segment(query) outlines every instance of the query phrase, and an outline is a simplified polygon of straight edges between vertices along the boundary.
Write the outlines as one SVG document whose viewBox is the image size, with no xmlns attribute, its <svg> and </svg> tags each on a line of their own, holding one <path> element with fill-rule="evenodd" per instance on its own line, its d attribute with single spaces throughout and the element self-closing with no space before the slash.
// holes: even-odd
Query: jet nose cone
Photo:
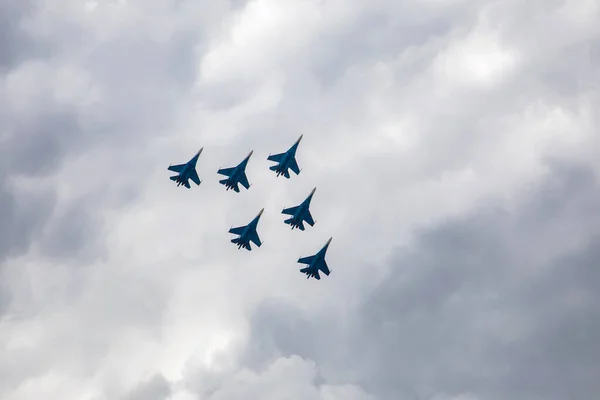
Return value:
<svg viewBox="0 0 600 400">
<path fill-rule="evenodd" d="M 253 149 L 248 155 L 247 158 L 251 157 L 253 153 Z"/>
<path fill-rule="evenodd" d="M 198 151 L 197 155 L 200 155 L 202 153 L 203 149 L 203 147 Z"/>
<path fill-rule="evenodd" d="M 263 209 L 261 209 L 258 215 L 259 216 L 261 216 L 264 211 L 264 207 Z"/>
<path fill-rule="evenodd" d="M 328 246 L 332 240 L 333 238 L 332 236 L 327 242 L 325 246 Z"/>
<path fill-rule="evenodd" d="M 316 190 L 316 187 L 314 188 L 313 189 L 310 194 L 311 197 L 315 192 Z"/>
<path fill-rule="evenodd" d="M 303 136 L 303 134 L 300 134 L 302 135 L 298 138 L 297 143 L 298 143 L 302 140 Z"/>
</svg>

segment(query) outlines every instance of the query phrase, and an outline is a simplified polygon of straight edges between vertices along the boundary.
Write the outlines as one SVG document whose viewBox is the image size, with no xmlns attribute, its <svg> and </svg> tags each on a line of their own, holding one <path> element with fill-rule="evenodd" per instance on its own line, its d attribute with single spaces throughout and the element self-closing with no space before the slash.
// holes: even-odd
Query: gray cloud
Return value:
<svg viewBox="0 0 600 400">
<path fill-rule="evenodd" d="M 0 212 L 3 223 L 0 229 L 0 259 L 20 254 L 28 249 L 29 245 L 53 212 L 56 200 L 53 191 L 41 185 L 38 179 L 46 177 L 54 173 L 61 163 L 65 148 L 77 137 L 78 127 L 76 116 L 66 110 L 54 109 L 50 106 L 45 112 L 33 115 L 26 119 L 20 119 L 5 111 L 5 118 L 0 119 L 0 129 L 4 136 L 1 140 L 0 155 L 0 196 L 2 204 Z M 27 180 L 25 185 L 17 184 Z"/>
<path fill-rule="evenodd" d="M 351 69 L 361 65 L 367 65 L 373 62 L 394 59 L 400 51 L 409 51 L 426 45 L 437 38 L 441 39 L 450 35 L 454 29 L 464 29 L 476 23 L 477 15 L 484 3 L 470 0 L 471 7 L 458 3 L 439 4 L 436 8 L 425 2 L 418 3 L 398 1 L 393 5 L 379 2 L 379 6 L 368 8 L 358 15 L 353 23 L 341 29 L 326 33 L 312 50 L 318 56 L 311 59 L 311 68 L 320 84 L 327 86 L 333 85 Z M 410 76 L 422 73 L 428 66 L 429 59 L 418 57 L 404 67 L 403 76 L 398 76 L 405 84 L 404 77 L 407 81 Z"/>
<path fill-rule="evenodd" d="M 101 254 L 104 249 L 95 241 L 99 240 L 96 237 L 97 232 L 89 231 L 102 225 L 91 209 L 95 205 L 93 201 L 85 199 L 74 204 L 69 204 L 65 207 L 64 214 L 58 216 L 46 226 L 48 232 L 40 244 L 40 248 L 43 253 L 50 257 L 78 256 L 78 258 L 82 263 L 86 261 L 86 255 L 83 251 L 88 250 L 87 255 L 93 258 Z"/>
<path fill-rule="evenodd" d="M 92 12 L 80 2 L 4 2 L 0 7 L 0 309 L 0 397 L 12 400 L 44 397 L 113 399 L 117 398 L 346 400 L 405 399 L 465 400 L 586 398 L 595 391 L 597 352 L 590 348 L 597 326 L 596 274 L 591 266 L 597 258 L 598 206 L 597 121 L 592 112 L 598 101 L 597 10 L 565 3 L 468 0 L 449 2 L 314 2 L 136 0 L 124 2 L 100 2 Z M 267 209 L 259 231 L 266 245 L 251 254 L 233 251 L 226 228 L 253 216 L 262 206 Z M 301 200 L 315 185 L 319 188 L 312 207 L 318 224 L 307 232 L 282 232 L 280 208 Z M 317 283 L 301 278 L 294 260 L 317 249 L 330 235 L 336 237 L 329 253 L 333 274 Z M 303 173 L 288 181 L 276 178 L 267 170 L 266 154 L 286 149 L 301 134 L 306 134 L 298 158 Z M 204 184 L 189 191 L 174 189 L 165 170 L 169 162 L 183 162 L 200 146 L 206 147 L 197 167 Z M 256 151 L 248 169 L 252 190 L 238 194 L 225 193 L 215 174 L 217 167 L 232 165 L 252 149 Z M 563 164 L 545 164 L 547 157 L 560 159 Z"/>
<path fill-rule="evenodd" d="M 34 2 L 30 0 L 25 0 L 21 1 L 15 0 L 7 0 L 0 3 L 0 72 L 7 70 L 35 54 L 41 50 L 40 46 L 36 46 L 37 43 L 21 30 L 19 23 L 21 19 L 33 11 L 34 7 Z"/>
<path fill-rule="evenodd" d="M 367 298 L 351 320 L 328 314 L 306 315 L 298 306 L 273 300 L 262 304 L 252 319 L 252 331 L 242 363 L 260 369 L 277 358 L 295 354 L 317 361 L 330 381 L 348 380 L 358 383 L 382 399 L 412 398 L 415 393 L 425 398 L 444 393 L 457 396 L 470 393 L 479 399 L 590 399 L 598 390 L 598 364 L 600 356 L 594 344 L 600 325 L 597 264 L 600 257 L 600 186 L 594 175 L 584 168 L 556 166 L 544 184 L 516 209 L 511 211 L 501 202 L 484 206 L 464 217 L 425 229 L 416 237 L 414 247 L 398 250 L 389 260 L 389 275 Z"/>
<path fill-rule="evenodd" d="M 123 400 L 163 400 L 168 399 L 171 393 L 171 389 L 168 381 L 161 375 L 157 374 L 152 377 L 147 381 L 143 382 L 139 386 L 126 396 Z"/>
<path fill-rule="evenodd" d="M 18 255 L 26 251 L 48 221 L 52 223 L 44 230 L 41 249 L 49 256 L 74 255 L 95 245 L 95 252 L 103 251 L 100 245 L 101 221 L 92 217 L 92 209 L 102 207 L 102 188 L 94 188 L 95 196 L 85 195 L 71 202 L 73 209 L 55 210 L 55 194 L 52 189 L 45 189 L 38 195 L 34 187 L 40 184 L 31 182 L 32 192 L 13 189 L 8 180 L 22 180 L 27 177 L 38 179 L 53 175 L 59 168 L 76 169 L 70 160 L 77 157 L 88 148 L 114 147 L 113 153 L 122 156 L 120 160 L 109 155 L 100 160 L 104 167 L 114 172 L 124 163 L 136 162 L 136 151 L 131 146 L 141 149 L 146 144 L 148 127 L 167 126 L 177 102 L 168 93 L 186 91 L 195 76 L 194 47 L 198 45 L 198 33 L 185 28 L 174 33 L 167 43 L 159 44 L 140 35 L 120 37 L 87 50 L 85 41 L 65 40 L 55 34 L 62 31 L 76 31 L 82 28 L 65 19 L 53 21 L 57 29 L 42 42 L 35 35 L 21 27 L 26 19 L 36 21 L 36 15 L 43 15 L 43 4 L 30 2 L 10 2 L 2 5 L 0 16 L 11 24 L 1 24 L 8 34 L 2 36 L 3 44 L 0 60 L 5 60 L 7 78 L 22 74 L 25 78 L 18 82 L 26 85 L 31 81 L 41 80 L 40 87 L 32 95 L 30 110 L 25 114 L 15 110 L 17 102 L 10 98 L 19 96 L 20 85 L 6 86 L 3 94 L 0 90 L 0 101 L 5 97 L 5 105 L 0 122 L 1 139 L 0 158 L 0 172 L 3 221 L 0 238 L 0 259 L 10 255 Z M 79 78 L 70 76 L 64 81 L 50 75 L 53 67 L 60 69 L 80 56 L 80 66 L 91 78 L 82 89 L 91 93 L 96 87 L 110 100 L 95 104 L 96 110 L 88 111 L 75 101 L 69 104 L 56 96 L 72 83 L 67 80 Z M 48 67 L 32 68 L 26 61 L 39 60 L 57 46 L 69 51 Z M 132 194 L 121 197 L 124 202 L 131 202 L 135 197 L 134 182 L 127 178 L 122 184 Z M 88 172 L 79 177 L 81 183 L 96 180 L 97 168 L 88 165 Z M 35 42 L 39 45 L 34 49 L 26 44 Z M 94 256 L 89 250 L 86 256 Z M 53 212 L 57 220 L 51 219 Z"/>
<path fill-rule="evenodd" d="M 2 221 L 0 228 L 0 260 L 4 260 L 7 257 L 16 255 L 27 250 L 33 237 L 38 233 L 51 212 L 55 201 L 51 193 L 22 190 L 16 190 L 12 188 L 9 183 L 0 181 L 2 185 L 2 190 L 0 190 L 0 217 Z"/>
</svg>

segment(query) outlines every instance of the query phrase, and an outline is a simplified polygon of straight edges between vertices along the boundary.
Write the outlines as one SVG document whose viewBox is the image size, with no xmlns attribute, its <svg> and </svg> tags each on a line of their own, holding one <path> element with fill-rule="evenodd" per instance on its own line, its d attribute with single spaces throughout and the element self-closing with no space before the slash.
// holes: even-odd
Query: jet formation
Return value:
<svg viewBox="0 0 600 400">
<path fill-rule="evenodd" d="M 247 190 L 251 187 L 246 172 L 246 168 L 253 153 L 253 149 L 240 163 L 235 166 L 227 168 L 218 168 L 217 173 L 227 177 L 218 181 L 224 186 L 227 192 L 230 188 L 238 194 L 240 191 L 239 184 Z M 299 205 L 283 209 L 281 213 L 290 216 L 282 222 L 290 226 L 291 230 L 297 229 L 305 232 L 304 222 L 312 227 L 316 223 L 309 209 L 316 187 L 310 193 Z M 257 226 L 264 211 L 264 207 L 246 226 L 230 227 L 229 233 L 239 236 L 230 240 L 240 249 L 243 248 L 248 251 L 252 250 L 251 243 L 260 248 L 263 243 L 258 235 Z M 296 153 L 303 136 L 302 134 L 293 145 L 285 152 L 267 156 L 267 160 L 277 163 L 268 168 L 275 172 L 277 177 L 281 175 L 290 180 L 289 169 L 297 175 L 301 172 L 296 159 Z M 307 279 L 312 277 L 317 280 L 321 280 L 319 271 L 328 276 L 331 272 L 325 260 L 327 249 L 333 238 L 330 238 L 322 248 L 315 255 L 298 258 L 297 263 L 308 265 L 298 271 L 307 275 Z M 168 170 L 178 174 L 169 178 L 176 183 L 178 187 L 182 185 L 188 189 L 192 188 L 188 180 L 192 180 L 198 187 L 201 182 L 196 170 L 197 161 L 204 148 L 201 148 L 187 164 L 169 165 Z"/>
</svg>

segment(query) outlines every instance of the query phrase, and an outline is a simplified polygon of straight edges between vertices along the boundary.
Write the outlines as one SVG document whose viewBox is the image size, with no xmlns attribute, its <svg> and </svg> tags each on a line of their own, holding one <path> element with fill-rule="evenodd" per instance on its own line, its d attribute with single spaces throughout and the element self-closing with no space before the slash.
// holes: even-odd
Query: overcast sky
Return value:
<svg viewBox="0 0 600 400">
<path fill-rule="evenodd" d="M 0 5 L 0 399 L 9 400 L 596 400 L 600 391 L 600 219 L 600 3 L 596 0 L 87 0 L 1 0 Z M 268 155 L 286 150 L 303 133 L 297 156 L 302 173 L 287 180 L 269 171 Z M 251 150 L 255 150 L 246 170 L 252 188 L 235 193 L 218 184 L 217 168 L 235 166 Z M 265 245 L 248 253 L 230 243 L 229 227 L 248 223 L 264 207 L 257 231 Z M 304 232 L 289 229 L 280 210 L 300 203 L 317 186 L 310 210 L 318 223 Z M 319 281 L 301 275 L 297 258 L 315 253 L 333 236 L 326 258 L 333 273 Z M 167 166 L 186 162 L 204 146 L 196 168 L 203 183 L 188 190 L 170 182 Z"/>
</svg>

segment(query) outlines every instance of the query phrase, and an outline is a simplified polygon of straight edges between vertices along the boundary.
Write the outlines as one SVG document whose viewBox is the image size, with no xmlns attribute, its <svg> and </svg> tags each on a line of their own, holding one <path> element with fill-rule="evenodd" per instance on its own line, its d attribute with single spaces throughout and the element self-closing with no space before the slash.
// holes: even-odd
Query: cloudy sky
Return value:
<svg viewBox="0 0 600 400">
<path fill-rule="evenodd" d="M 4 0 L 0 1 L 0 397 L 4 400 L 566 400 L 595 400 L 600 392 L 600 119 L 600 3 L 594 0 Z M 246 171 L 253 187 L 236 195 L 218 184 L 217 168 L 235 165 L 251 150 L 255 150 Z M 297 157 L 302 173 L 287 180 L 268 171 L 267 155 L 286 150 L 303 133 Z M 297 258 L 313 254 L 333 235 L 327 258 L 333 274 L 317 282 L 298 273 Z M 247 223 L 264 207 L 258 231 L 265 245 L 249 253 L 230 244 L 229 228 Z M 317 224 L 303 232 L 288 229 L 280 209 L 298 204 L 317 186 L 311 208 Z M 203 183 L 187 191 L 170 181 L 167 165 L 188 161 L 200 147 L 205 147 L 196 167 Z"/>
</svg>

